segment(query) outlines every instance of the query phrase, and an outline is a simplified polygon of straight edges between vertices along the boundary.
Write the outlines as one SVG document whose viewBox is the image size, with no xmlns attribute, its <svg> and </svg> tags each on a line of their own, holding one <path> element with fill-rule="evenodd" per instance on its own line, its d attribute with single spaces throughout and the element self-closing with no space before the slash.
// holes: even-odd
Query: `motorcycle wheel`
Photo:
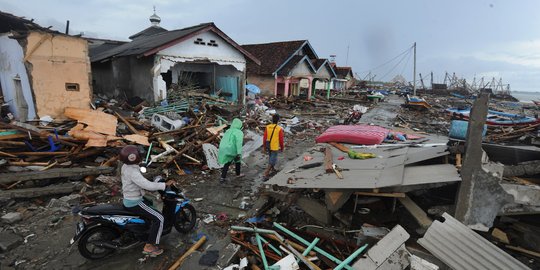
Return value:
<svg viewBox="0 0 540 270">
<path fill-rule="evenodd" d="M 196 213 L 195 208 L 190 204 L 188 204 L 185 206 L 176 213 L 175 216 L 174 226 L 177 231 L 181 233 L 187 233 L 193 229 L 196 223 Z"/>
<path fill-rule="evenodd" d="M 91 229 L 82 236 L 78 243 L 78 248 L 81 255 L 86 258 L 91 260 L 100 259 L 112 254 L 116 250 L 111 248 L 103 247 L 96 244 L 102 242 L 110 242 L 115 239 L 119 237 L 119 235 L 114 229 L 106 227 L 98 227 Z"/>
</svg>

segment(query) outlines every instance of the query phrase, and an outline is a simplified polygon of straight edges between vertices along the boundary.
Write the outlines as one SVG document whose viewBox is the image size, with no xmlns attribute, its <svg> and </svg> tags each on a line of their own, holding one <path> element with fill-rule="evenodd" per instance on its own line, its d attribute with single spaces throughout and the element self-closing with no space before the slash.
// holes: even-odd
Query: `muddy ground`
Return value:
<svg viewBox="0 0 540 270">
<path fill-rule="evenodd" d="M 0 269 L 163 269 L 169 266 L 202 235 L 206 235 L 208 239 L 203 249 L 221 249 L 231 241 L 227 238 L 229 225 L 241 222 L 258 197 L 259 188 L 263 182 L 262 175 L 266 166 L 267 158 L 259 149 L 243 161 L 242 171 L 246 176 L 239 179 L 235 178 L 233 167 L 229 172 L 228 182 L 224 184 L 219 183 L 219 171 L 196 172 L 192 175 L 184 176 L 177 176 L 179 185 L 183 188 L 197 210 L 198 220 L 195 230 L 188 234 L 181 234 L 173 230 L 169 235 L 163 236 L 161 245 L 165 250 L 164 254 L 156 258 L 146 258 L 141 254 L 142 246 L 119 252 L 103 260 L 93 261 L 86 260 L 79 254 L 76 245 L 72 246 L 69 243 L 74 234 L 78 216 L 72 214 L 70 205 L 63 203 L 50 203 L 55 197 L 30 200 L 11 200 L 2 202 L 4 212 L 24 212 L 23 220 L 13 224 L 2 224 L 0 234 L 14 240 L 8 242 L 15 243 L 14 247 L 0 254 Z M 280 165 L 297 157 L 307 148 L 314 145 L 314 132 L 303 132 L 299 135 L 286 134 L 286 148 L 279 158 Z M 85 191 L 102 193 L 100 202 L 120 202 L 121 196 L 118 187 L 108 187 L 98 184 Z M 199 252 L 189 259 L 181 269 L 207 269 L 198 265 Z M 225 219 L 206 224 L 203 220 L 208 214 L 219 215 Z M 75 198 L 71 204 L 78 203 Z"/>
</svg>

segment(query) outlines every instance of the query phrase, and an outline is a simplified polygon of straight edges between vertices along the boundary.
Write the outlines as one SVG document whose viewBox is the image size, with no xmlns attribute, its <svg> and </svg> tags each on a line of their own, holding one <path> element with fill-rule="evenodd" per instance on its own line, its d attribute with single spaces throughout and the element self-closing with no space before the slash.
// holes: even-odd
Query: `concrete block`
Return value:
<svg viewBox="0 0 540 270">
<path fill-rule="evenodd" d="M 22 214 L 18 212 L 11 212 L 6 214 L 0 219 L 5 222 L 10 224 L 13 223 L 17 222 L 21 220 L 22 220 Z"/>
<path fill-rule="evenodd" d="M 23 238 L 15 234 L 8 232 L 1 232 L 0 235 L 0 252 L 4 252 L 15 248 L 22 243 Z"/>
</svg>

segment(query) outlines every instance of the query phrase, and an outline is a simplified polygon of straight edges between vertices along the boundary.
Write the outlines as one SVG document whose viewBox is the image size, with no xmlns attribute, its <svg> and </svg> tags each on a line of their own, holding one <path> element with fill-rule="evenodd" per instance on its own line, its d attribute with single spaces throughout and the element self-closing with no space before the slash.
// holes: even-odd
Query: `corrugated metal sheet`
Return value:
<svg viewBox="0 0 540 270">
<path fill-rule="evenodd" d="M 431 252 L 435 256 L 454 269 L 459 270 L 485 269 L 486 270 L 508 270 L 531 269 L 523 264 L 458 221 L 445 212 L 442 217 L 446 218 L 444 222 L 434 221 L 427 231 L 423 238 L 419 239 L 418 243 Z"/>
<path fill-rule="evenodd" d="M 393 149 L 384 148 L 368 149 L 361 149 L 357 151 L 373 153 L 380 158 L 362 160 L 348 159 L 338 160 L 337 157 L 346 155 L 335 148 L 331 147 L 335 162 L 339 168 L 346 169 L 341 173 L 345 178 L 338 181 L 335 174 L 327 174 L 322 166 L 309 169 L 297 169 L 302 165 L 324 161 L 324 153 L 317 150 L 326 144 L 321 144 L 295 159 L 286 163 L 283 169 L 265 184 L 284 186 L 291 188 L 351 189 L 367 189 L 389 187 L 462 181 L 456 168 L 451 164 L 443 164 L 415 166 L 410 164 L 447 155 L 447 145 L 442 145 L 431 147 L 408 147 Z M 306 154 L 314 158 L 307 162 L 303 159 Z M 291 178 L 296 180 L 291 182 Z"/>
</svg>

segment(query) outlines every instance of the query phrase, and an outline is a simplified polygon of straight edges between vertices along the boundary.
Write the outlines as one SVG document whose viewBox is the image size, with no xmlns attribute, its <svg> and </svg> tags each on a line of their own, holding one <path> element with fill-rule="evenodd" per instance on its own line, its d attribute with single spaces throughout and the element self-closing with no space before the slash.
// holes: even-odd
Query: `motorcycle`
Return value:
<svg viewBox="0 0 540 270">
<path fill-rule="evenodd" d="M 345 118 L 344 124 L 346 125 L 357 124 L 360 120 L 363 114 L 361 112 L 357 111 L 351 111 L 346 119 Z"/>
<path fill-rule="evenodd" d="M 123 205 L 111 204 L 102 204 L 82 209 L 78 213 L 81 219 L 76 226 L 76 231 L 75 235 L 70 242 L 72 245 L 77 242 L 79 252 L 83 257 L 93 260 L 103 258 L 118 250 L 124 250 L 132 248 L 145 242 L 148 236 L 148 232 L 150 227 L 150 222 L 126 209 Z M 196 223 L 196 212 L 194 207 L 190 204 L 190 200 L 175 186 L 171 186 L 159 192 L 163 201 L 163 208 L 164 224 L 162 236 L 171 232 L 173 226 L 179 233 L 187 233 L 193 229 Z M 157 179 L 158 182 L 163 182 L 163 179 Z"/>
</svg>

